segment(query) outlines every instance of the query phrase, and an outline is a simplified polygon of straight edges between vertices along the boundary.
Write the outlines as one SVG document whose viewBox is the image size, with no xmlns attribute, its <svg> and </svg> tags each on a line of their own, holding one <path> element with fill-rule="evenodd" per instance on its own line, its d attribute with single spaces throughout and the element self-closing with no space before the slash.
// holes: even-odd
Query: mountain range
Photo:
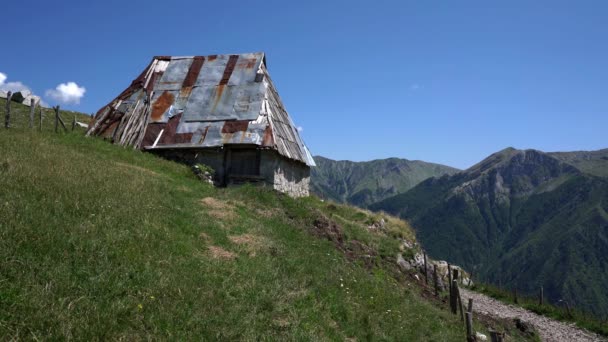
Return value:
<svg viewBox="0 0 608 342">
<path fill-rule="evenodd" d="M 365 162 L 356 162 L 344 160 L 338 161 L 319 156 L 314 156 L 317 167 L 313 167 L 311 171 L 311 191 L 320 197 L 342 203 L 347 203 L 361 207 L 366 207 L 371 204 L 404 192 L 410 189 L 422 181 L 431 177 L 454 174 L 460 170 L 448 166 L 420 161 L 412 161 L 405 159 L 394 158 L 374 160 Z"/>
<path fill-rule="evenodd" d="M 426 250 L 435 258 L 444 259 L 474 271 L 478 278 L 526 293 L 535 294 L 542 285 L 548 299 L 555 303 L 564 302 L 603 317 L 608 313 L 608 149 L 593 151 L 547 153 L 535 150 L 520 150 L 508 148 L 490 156 L 479 163 L 462 172 L 426 179 L 407 191 L 369 205 L 369 209 L 385 211 L 409 220 Z"/>
</svg>

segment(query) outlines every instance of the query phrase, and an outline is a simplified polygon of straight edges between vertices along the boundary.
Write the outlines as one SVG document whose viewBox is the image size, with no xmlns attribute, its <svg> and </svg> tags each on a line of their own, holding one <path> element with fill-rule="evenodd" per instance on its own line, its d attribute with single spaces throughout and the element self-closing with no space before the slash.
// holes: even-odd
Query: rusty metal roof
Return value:
<svg viewBox="0 0 608 342">
<path fill-rule="evenodd" d="M 175 57 L 157 56 L 126 90 L 110 103 L 99 110 L 87 134 L 109 137 L 116 143 L 144 149 L 219 147 L 232 144 L 246 144 L 275 149 L 283 156 L 314 167 L 314 161 L 293 122 L 285 109 L 266 68 L 264 53 L 247 53 L 238 55 L 222 55 Z"/>
</svg>

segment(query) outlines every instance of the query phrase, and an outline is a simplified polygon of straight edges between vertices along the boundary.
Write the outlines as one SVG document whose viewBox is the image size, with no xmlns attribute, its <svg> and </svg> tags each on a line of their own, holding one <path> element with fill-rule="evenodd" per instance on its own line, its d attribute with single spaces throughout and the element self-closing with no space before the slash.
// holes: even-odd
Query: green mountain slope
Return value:
<svg viewBox="0 0 608 342">
<path fill-rule="evenodd" d="M 608 149 L 601 149 L 603 150 L 591 151 L 559 152 L 547 153 L 550 155 L 562 161 L 572 165 L 584 172 L 601 177 L 608 177 Z"/>
<path fill-rule="evenodd" d="M 347 203 L 361 207 L 365 207 L 370 204 L 406 191 L 427 178 L 437 176 L 457 173 L 457 169 L 438 164 L 394 158 L 375 160 L 366 162 L 336 161 L 316 155 L 315 160 L 317 167 L 312 168 L 311 175 L 311 190 L 320 197 L 333 200 L 340 203 Z"/>
<path fill-rule="evenodd" d="M 550 154 L 532 150 L 521 151 L 509 148 L 494 154 L 478 164 L 458 174 L 430 179 L 421 183 L 406 193 L 392 197 L 371 206 L 375 210 L 384 210 L 410 220 L 417 231 L 417 235 L 432 256 L 445 259 L 474 270 L 479 278 L 532 294 L 542 285 L 551 301 L 566 300 L 570 303 L 599 315 L 608 314 L 608 214 L 608 180 L 579 170 L 576 162 L 566 163 Z"/>
<path fill-rule="evenodd" d="M 274 192 L 250 186 L 218 190 L 196 179 L 187 167 L 75 133 L 55 134 L 15 128 L 8 130 L 0 129 L 0 300 L 0 337 L 9 340 L 166 340 L 346 340 L 463 341 L 466 332 L 458 317 L 424 298 L 415 276 L 398 272 L 395 259 L 403 239 L 413 242 L 415 238 L 407 223 L 387 216 L 321 201 L 315 198 L 293 199 Z M 370 230 L 367 226 L 384 218 L 385 230 Z"/>
</svg>

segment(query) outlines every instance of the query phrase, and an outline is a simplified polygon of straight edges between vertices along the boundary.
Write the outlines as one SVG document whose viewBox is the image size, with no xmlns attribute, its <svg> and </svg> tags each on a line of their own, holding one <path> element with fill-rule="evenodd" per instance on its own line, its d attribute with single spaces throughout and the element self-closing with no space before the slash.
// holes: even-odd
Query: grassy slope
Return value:
<svg viewBox="0 0 608 342">
<path fill-rule="evenodd" d="M 371 233 L 362 227 L 377 219 L 370 213 L 325 203 L 313 198 L 294 200 L 273 192 L 251 187 L 216 189 L 195 179 L 186 167 L 76 134 L 40 133 L 16 129 L 0 131 L 0 306 L 0 335 L 9 338 L 142 339 L 147 338 L 196 339 L 343 339 L 348 337 L 401 340 L 461 341 L 465 331 L 456 318 L 421 298 L 418 287 L 403 279 L 399 281 L 384 267 L 364 268 L 361 262 L 351 262 L 327 240 L 316 238 L 307 232 L 318 217 L 327 217 L 339 223 L 347 241 L 356 239 L 380 252 L 374 259 L 377 266 L 394 256 L 398 247 L 395 236 L 412 238 L 411 231 L 403 222 L 389 219 L 391 229 L 387 235 Z"/>
<path fill-rule="evenodd" d="M 576 167 L 582 171 L 600 177 L 608 177 L 608 149 L 601 149 L 603 150 L 591 151 L 559 152 L 549 153 L 552 156 Z"/>
</svg>

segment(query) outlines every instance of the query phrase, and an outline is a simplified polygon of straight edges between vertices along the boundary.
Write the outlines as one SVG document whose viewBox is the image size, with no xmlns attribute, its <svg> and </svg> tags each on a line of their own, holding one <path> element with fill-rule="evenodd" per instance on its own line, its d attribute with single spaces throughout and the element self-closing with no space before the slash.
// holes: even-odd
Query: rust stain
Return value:
<svg viewBox="0 0 608 342">
<path fill-rule="evenodd" d="M 217 86 L 216 94 L 213 107 L 212 106 L 211 112 L 215 112 L 215 110 L 221 98 L 225 88 L 225 84 L 221 84 Z"/>
<path fill-rule="evenodd" d="M 175 134 L 175 143 L 177 144 L 181 144 L 190 143 L 193 135 L 193 133 L 178 133 L 180 134 Z"/>
<path fill-rule="evenodd" d="M 222 134 L 222 142 L 223 144 L 227 144 L 232 139 L 233 133 L 224 133 L 226 134 Z"/>
<path fill-rule="evenodd" d="M 187 97 L 191 94 L 192 89 L 195 84 L 202 67 L 204 63 L 204 57 L 198 56 L 193 58 L 193 61 L 183 82 L 180 94 L 181 97 Z"/>
<path fill-rule="evenodd" d="M 152 121 L 157 121 L 161 119 L 163 115 L 167 110 L 174 102 L 175 98 L 173 94 L 169 93 L 168 91 L 164 91 L 154 103 L 152 107 L 152 112 L 151 117 Z"/>
<path fill-rule="evenodd" d="M 142 142 L 142 146 L 149 146 L 153 144 L 161 130 L 165 128 L 166 124 L 164 123 L 150 123 L 147 127 L 145 132 L 143 141 Z"/>
<path fill-rule="evenodd" d="M 175 143 L 177 127 L 180 121 L 182 114 L 179 114 L 175 116 L 170 118 L 164 128 L 164 131 L 160 141 L 159 140 L 159 145 L 162 145 L 171 144 Z"/>
<path fill-rule="evenodd" d="M 214 112 L 223 94 L 225 87 L 229 80 L 233 72 L 238 59 L 240 55 L 231 55 L 227 64 L 224 71 L 222 78 L 219 83 L 217 89 L 213 107 L 211 112 Z"/>
<path fill-rule="evenodd" d="M 171 60 L 171 56 L 156 56 L 153 58 L 160 60 L 166 61 L 170 61 Z"/>
<path fill-rule="evenodd" d="M 257 59 L 255 58 L 248 58 L 250 59 L 246 59 L 239 61 L 238 65 L 237 63 L 237 68 L 243 68 L 250 69 L 254 67 L 256 63 Z"/>
<path fill-rule="evenodd" d="M 104 129 L 100 135 L 105 138 L 109 138 L 113 135 L 114 131 L 120 122 L 121 121 L 117 120 L 108 125 L 107 128 Z"/>
<path fill-rule="evenodd" d="M 247 131 L 249 123 L 249 121 L 245 120 L 237 120 L 235 121 L 226 121 L 223 126 L 221 132 L 222 134 L 229 133 L 231 134 L 239 131 L 243 132 Z"/>
<path fill-rule="evenodd" d="M 270 147 L 274 147 L 275 144 L 273 136 L 272 129 L 270 125 L 268 125 L 265 130 L 264 133 L 262 144 L 263 146 Z"/>
<path fill-rule="evenodd" d="M 223 76 L 219 84 L 223 85 L 227 84 L 233 72 L 237 62 L 239 55 L 231 55 L 224 71 Z"/>
<path fill-rule="evenodd" d="M 209 61 L 213 61 L 217 59 L 217 55 L 210 55 L 207 57 Z"/>
<path fill-rule="evenodd" d="M 206 138 L 206 136 L 208 132 L 210 126 L 208 124 L 205 129 L 198 143 L 201 144 L 203 143 Z"/>
</svg>

